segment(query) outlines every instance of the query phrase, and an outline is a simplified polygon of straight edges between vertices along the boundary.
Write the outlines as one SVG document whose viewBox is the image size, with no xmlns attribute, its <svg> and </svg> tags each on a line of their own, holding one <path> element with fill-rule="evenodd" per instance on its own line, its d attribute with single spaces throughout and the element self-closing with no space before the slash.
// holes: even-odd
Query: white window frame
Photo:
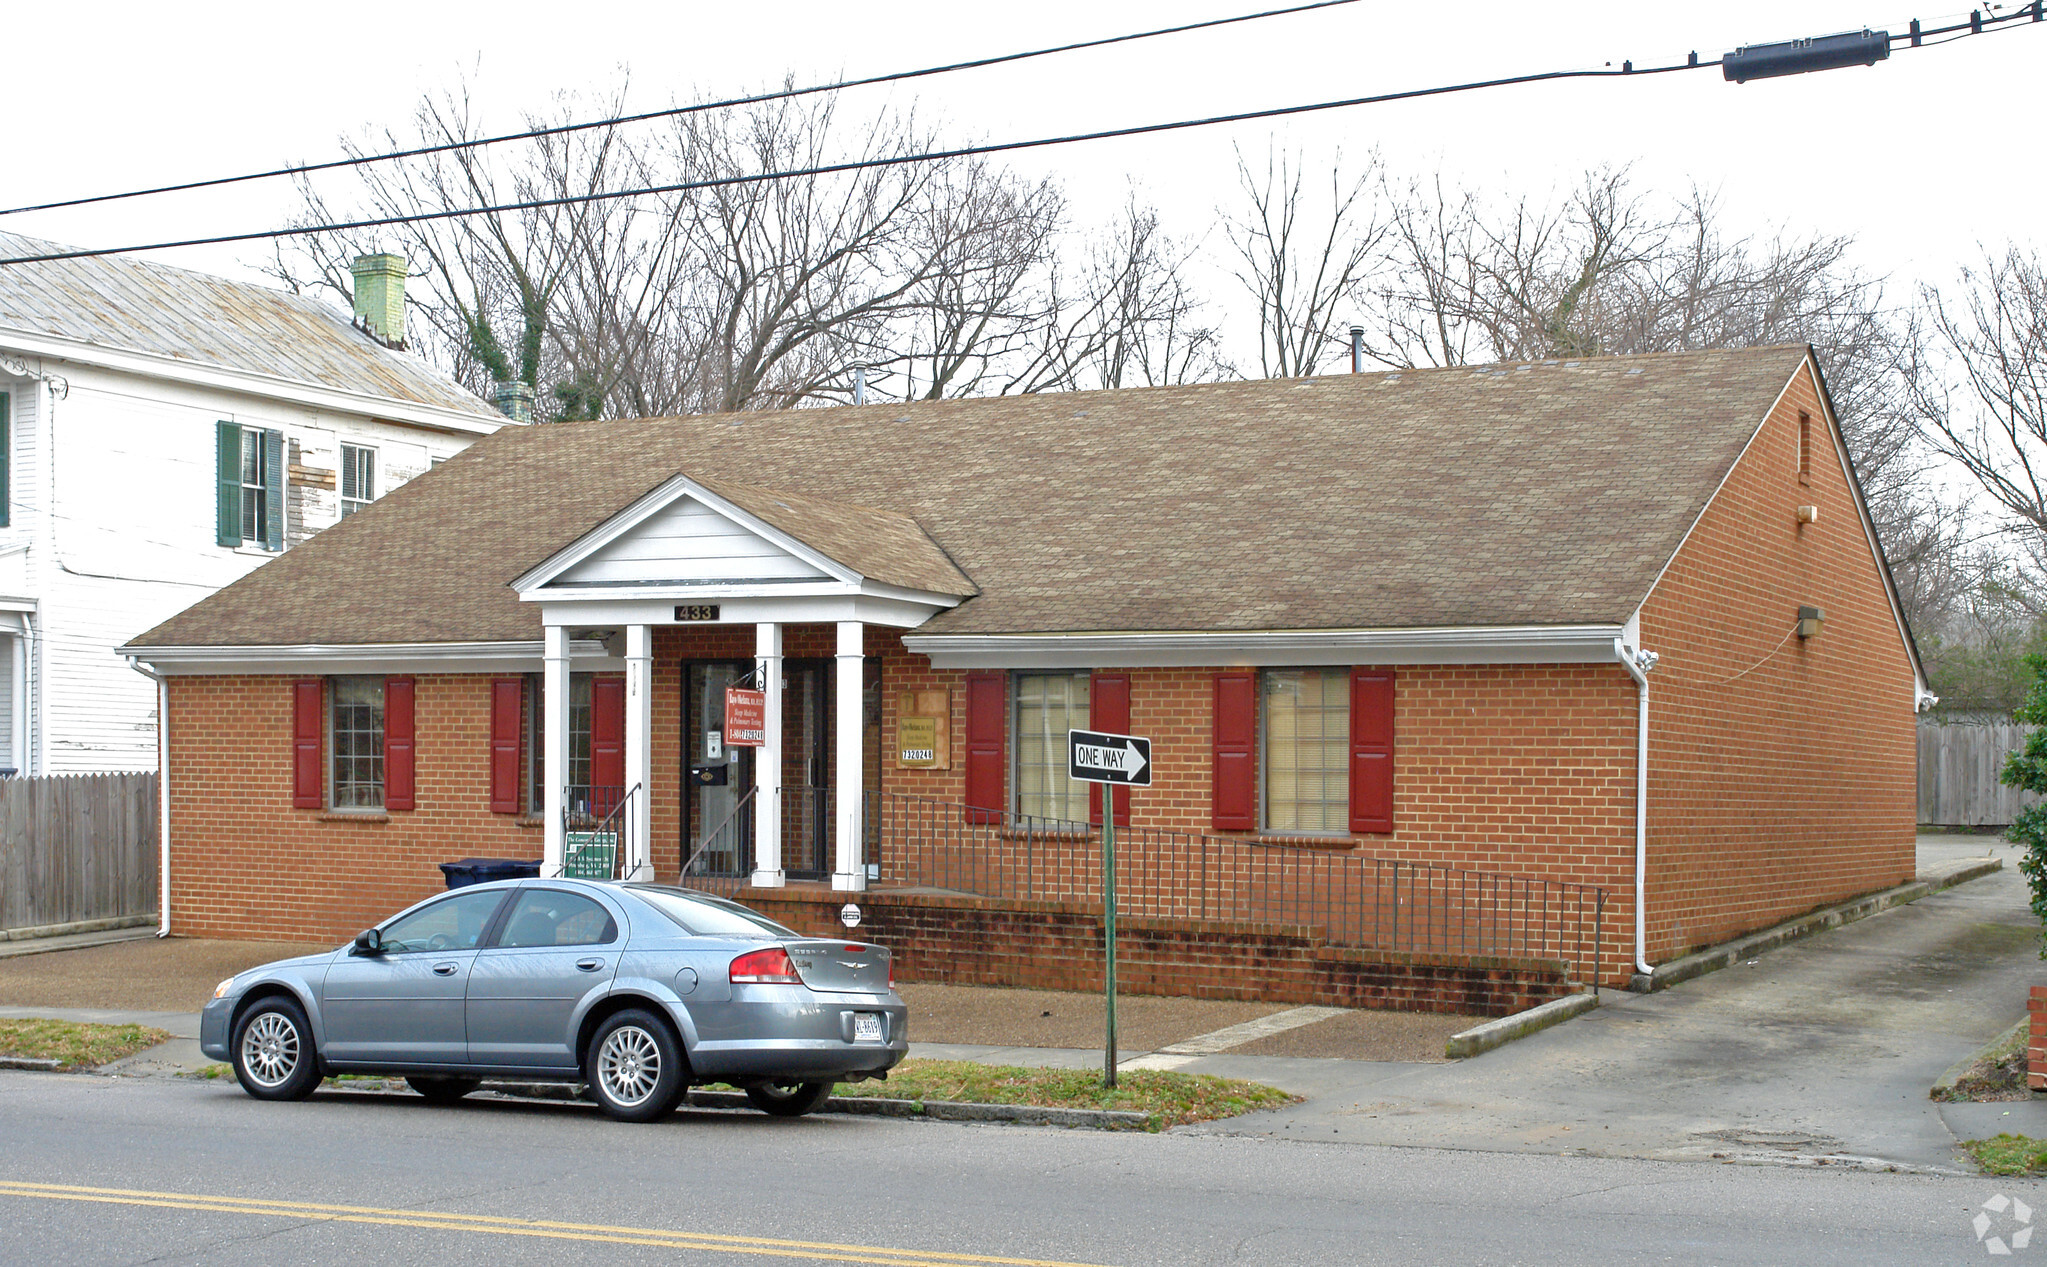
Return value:
<svg viewBox="0 0 2047 1267">
<path fill-rule="evenodd" d="M 1308 665 L 1304 666 L 1273 666 L 1258 669 L 1256 678 L 1257 782 L 1259 831 L 1263 834 L 1314 837 L 1349 837 L 1349 808 L 1350 714 L 1349 678 L 1353 669 L 1346 666 Z M 1318 828 L 1274 825 L 1271 814 L 1270 792 L 1273 781 L 1268 752 L 1274 730 L 1268 710 L 1268 683 L 1273 673 L 1310 673 L 1336 676 L 1341 680 L 1345 723 L 1340 737 L 1342 758 L 1337 768 L 1343 791 L 1340 801 L 1320 800 L 1319 805 L 1339 804 L 1343 810 L 1338 826 Z"/>
<path fill-rule="evenodd" d="M 325 779 L 328 810 L 338 813 L 382 814 L 386 812 L 389 772 L 387 678 L 378 674 L 332 675 L 327 681 L 325 714 L 326 728 Z M 380 696 L 378 736 L 379 752 L 375 759 L 378 776 L 375 784 L 376 804 L 342 804 L 340 798 L 343 783 L 340 766 L 342 759 L 337 741 L 336 713 L 341 704 L 341 683 L 353 679 L 376 682 Z"/>
<path fill-rule="evenodd" d="M 376 487 L 379 464 L 379 450 L 374 446 L 342 442 L 339 447 L 340 456 L 337 483 L 341 517 L 345 517 L 367 506 L 377 498 Z M 368 482 L 367 495 L 349 496 L 348 489 L 355 462 L 361 462 L 365 468 L 359 474 L 357 493 L 362 494 L 361 483 Z"/>
<path fill-rule="evenodd" d="M 1071 679 L 1081 683 L 1081 696 L 1077 716 L 1069 709 L 1069 727 L 1086 729 L 1091 716 L 1092 673 L 1085 670 L 1024 670 L 1011 672 L 1009 686 L 1008 733 L 1010 797 L 1014 812 L 1023 816 L 1084 823 L 1090 819 L 1089 785 L 1067 778 L 1068 787 L 1063 798 L 1068 806 L 1065 813 L 1039 813 L 1026 809 L 1022 735 L 1020 729 L 1023 707 L 1023 681 L 1033 678 Z M 1066 764 L 1062 755 L 1058 760 L 1046 763 L 1045 769 L 1065 771 Z M 1063 739 L 1054 745 L 1057 752 L 1063 753 Z M 1073 812 L 1076 799 L 1078 803 L 1077 815 Z"/>
</svg>

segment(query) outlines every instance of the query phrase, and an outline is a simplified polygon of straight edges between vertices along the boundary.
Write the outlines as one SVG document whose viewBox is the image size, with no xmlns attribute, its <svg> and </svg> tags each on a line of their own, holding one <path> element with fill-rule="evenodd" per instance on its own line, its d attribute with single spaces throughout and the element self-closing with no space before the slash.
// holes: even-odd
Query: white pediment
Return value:
<svg viewBox="0 0 2047 1267">
<path fill-rule="evenodd" d="M 781 534 L 761 531 L 764 527 L 696 495 L 682 495 L 654 511 L 554 576 L 547 584 L 558 587 L 766 582 L 781 583 L 839 579 L 773 537 Z"/>
</svg>

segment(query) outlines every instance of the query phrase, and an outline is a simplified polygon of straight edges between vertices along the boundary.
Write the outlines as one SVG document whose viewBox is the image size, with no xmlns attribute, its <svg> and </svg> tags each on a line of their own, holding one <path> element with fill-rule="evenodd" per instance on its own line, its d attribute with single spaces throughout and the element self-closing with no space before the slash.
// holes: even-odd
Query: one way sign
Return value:
<svg viewBox="0 0 2047 1267">
<path fill-rule="evenodd" d="M 1069 775 L 1073 780 L 1122 785 L 1151 786 L 1150 739 L 1127 735 L 1069 730 Z"/>
</svg>

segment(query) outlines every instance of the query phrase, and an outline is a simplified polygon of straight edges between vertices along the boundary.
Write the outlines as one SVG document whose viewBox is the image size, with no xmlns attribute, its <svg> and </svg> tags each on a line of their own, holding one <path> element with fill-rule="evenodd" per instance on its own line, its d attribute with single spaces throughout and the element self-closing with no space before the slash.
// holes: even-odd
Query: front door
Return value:
<svg viewBox="0 0 2047 1267">
<path fill-rule="evenodd" d="M 724 690 L 752 672 L 752 661 L 700 661 L 687 664 L 683 748 L 687 756 L 684 850 L 693 876 L 743 876 L 752 872 L 756 802 L 745 799 L 755 786 L 758 749 L 724 744 Z M 784 873 L 795 879 L 819 879 L 829 875 L 832 814 L 830 705 L 834 666 L 831 660 L 794 658 L 783 660 L 782 854 Z"/>
<path fill-rule="evenodd" d="M 407 913 L 383 927 L 384 954 L 342 956 L 328 969 L 321 996 L 325 1035 L 323 1054 L 329 1061 L 397 1066 L 464 1064 L 468 1062 L 465 999 L 479 942 L 508 890 L 458 891 Z"/>
</svg>

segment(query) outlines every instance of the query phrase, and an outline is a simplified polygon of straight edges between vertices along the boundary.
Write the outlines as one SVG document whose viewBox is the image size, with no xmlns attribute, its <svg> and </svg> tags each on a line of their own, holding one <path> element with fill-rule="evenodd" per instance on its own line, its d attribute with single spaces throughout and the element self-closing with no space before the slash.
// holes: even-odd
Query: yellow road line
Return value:
<svg viewBox="0 0 2047 1267">
<path fill-rule="evenodd" d="M 0 1196 L 127 1205 L 504 1235 L 783 1257 L 807 1257 L 902 1267 L 1087 1267 L 1091 1265 L 1060 1261 L 973 1255 L 660 1229 L 612 1226 L 418 1210 L 392 1209 L 199 1194 L 62 1185 L 0 1178 Z"/>
</svg>

